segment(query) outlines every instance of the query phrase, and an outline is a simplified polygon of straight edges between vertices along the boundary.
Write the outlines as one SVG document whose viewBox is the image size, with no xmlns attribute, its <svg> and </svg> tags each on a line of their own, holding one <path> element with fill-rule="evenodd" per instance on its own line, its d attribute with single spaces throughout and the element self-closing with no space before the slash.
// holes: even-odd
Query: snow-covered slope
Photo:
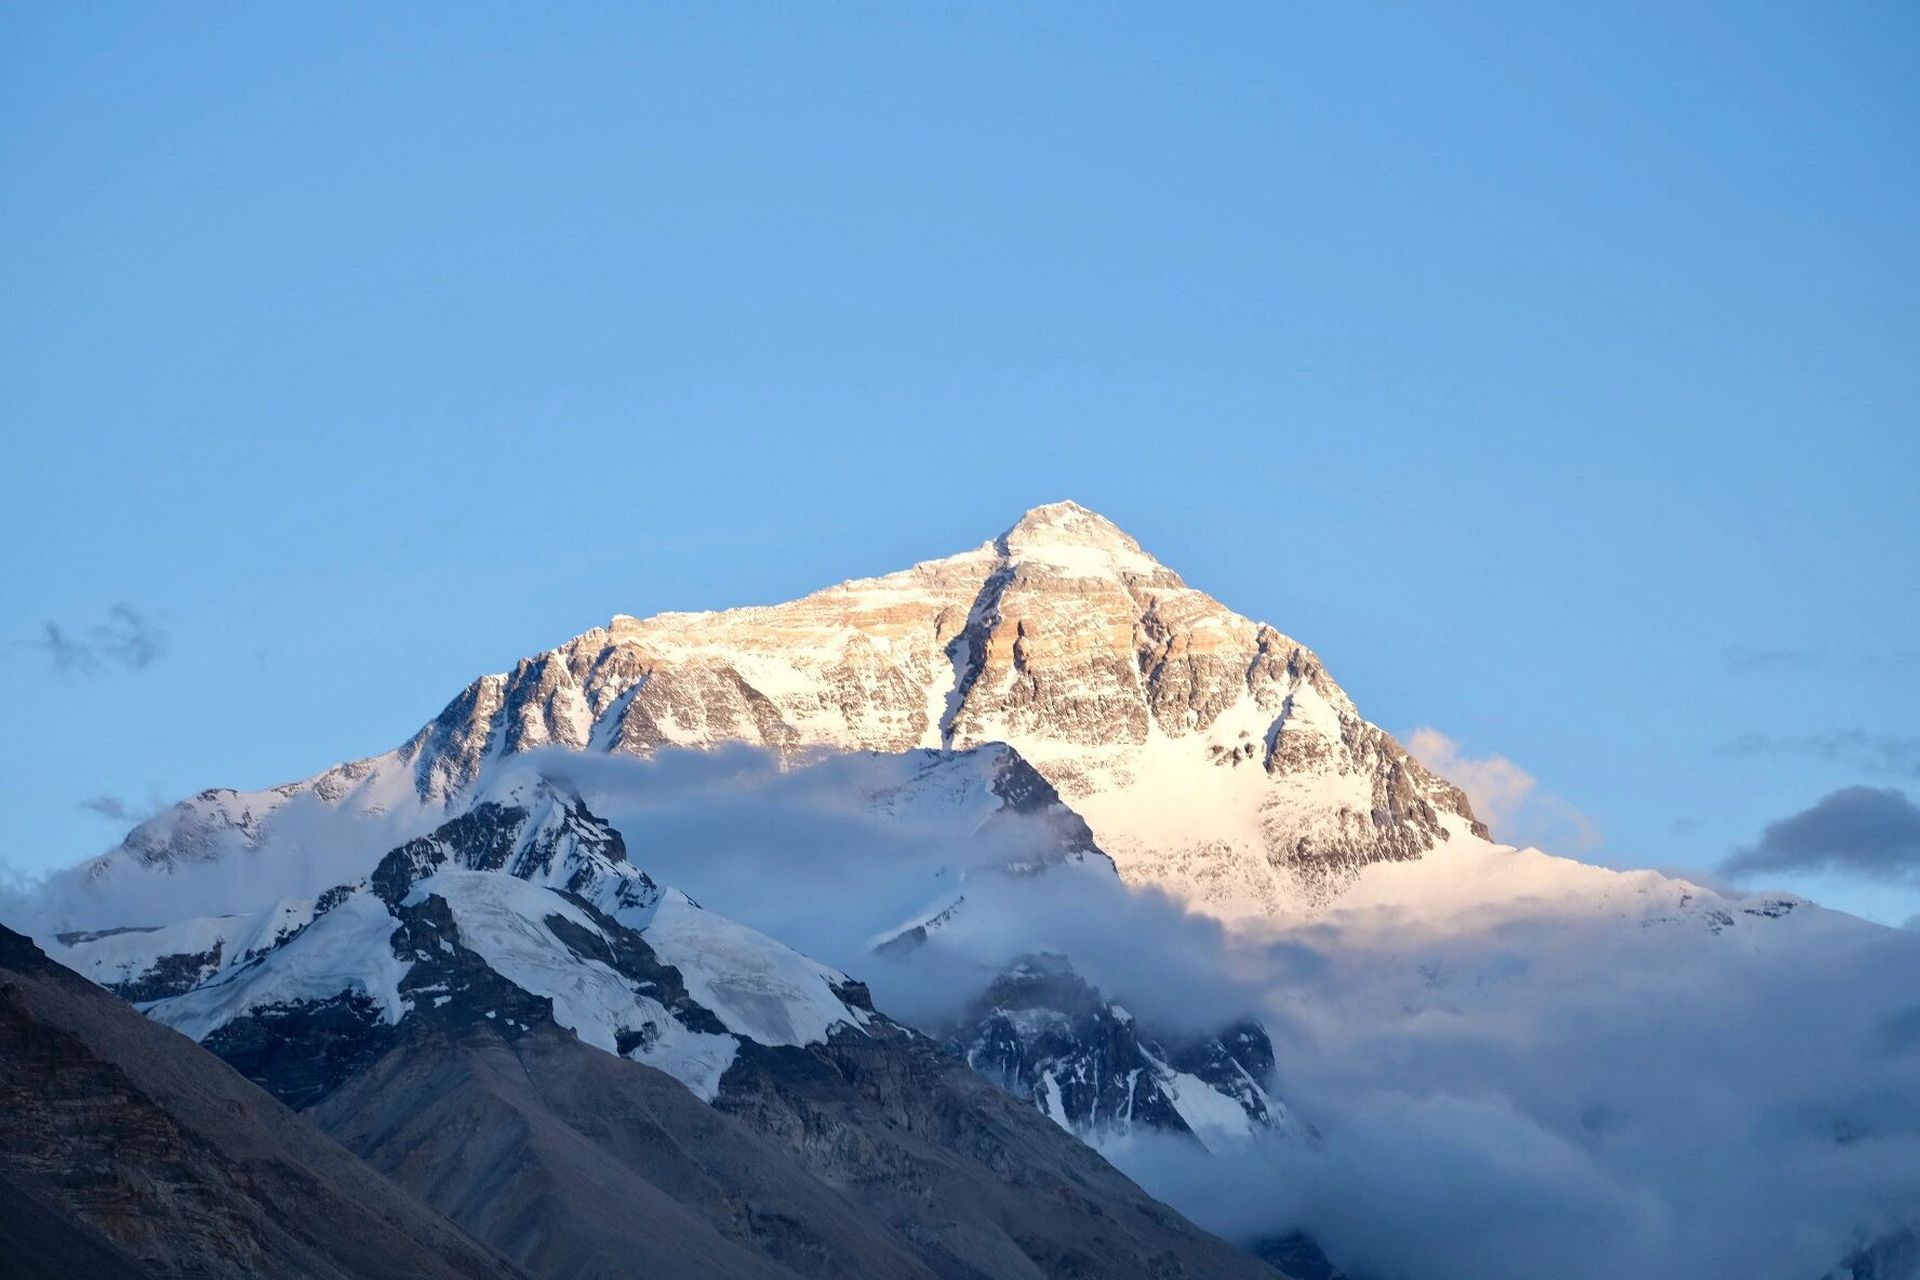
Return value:
<svg viewBox="0 0 1920 1280">
<path fill-rule="evenodd" d="M 839 1028 L 857 1031 L 874 1015 L 862 991 L 844 975 L 659 886 L 628 861 L 622 837 L 563 788 L 539 777 L 522 777 L 489 793 L 464 814 L 388 853 L 369 874 L 298 906 L 282 903 L 259 915 L 189 920 L 165 927 L 63 936 L 61 958 L 134 1000 L 150 1015 L 225 1053 L 250 1040 L 266 1042 L 276 1056 L 296 1043 L 348 1064 L 382 1048 L 406 1019 L 432 1016 L 452 1003 L 488 1003 L 484 1016 L 521 1030 L 542 1014 L 590 1045 L 666 1070 L 703 1098 L 712 1098 L 740 1044 L 801 1045 L 823 1042 Z"/>
<path fill-rule="evenodd" d="M 569 759 L 549 753 L 505 761 L 469 809 L 368 864 L 324 863 L 351 880 L 251 911 L 143 927 L 65 931 L 51 941 L 62 959 L 184 1032 L 231 1054 L 237 1039 L 326 1040 L 344 1070 L 385 1044 L 402 1021 L 454 999 L 457 980 L 421 963 L 453 945 L 523 995 L 551 1003 L 553 1020 L 589 1044 L 663 1068 L 709 1099 L 733 1057 L 734 1036 L 763 1046 L 823 1043 L 837 1028 L 862 1026 L 868 1004 L 844 975 L 660 885 L 630 862 L 622 829 L 645 833 L 642 847 L 778 933 L 827 947 L 850 969 L 878 968 L 907 988 L 946 980 L 985 985 L 1000 957 L 942 945 L 959 929 L 1009 934 L 1006 903 L 1032 897 L 1031 878 L 1051 871 L 1065 877 L 1049 893 L 1125 894 L 1084 824 L 1010 747 L 996 745 L 967 750 L 842 754 L 792 768 L 758 753 L 667 753 L 655 759 L 608 761 L 562 784 L 539 770 Z M 1125 1068 L 1142 1069 L 1138 1127 L 1198 1133 L 1167 1100 L 1179 1073 L 1140 1051 L 1136 1038 L 1166 1059 L 1212 1061 L 1221 1041 L 1203 1032 L 1160 1040 L 1128 1028 Z M 1186 1109 L 1237 1116 L 1236 1132 L 1273 1129 L 1285 1110 L 1262 1091 L 1272 1049 L 1261 1048 L 1251 1089 L 1240 1066 L 1185 1080 Z M 615 930 L 632 930 L 690 1002 L 664 1008 L 648 977 L 616 962 Z M 1115 1129 L 1112 1117 L 1074 1103 L 1060 1118 L 1089 1138 Z M 122 873 L 188 884 L 216 868 L 125 868 Z M 279 857 L 270 816 L 254 851 L 224 855 L 245 864 Z M 994 1077 L 1044 1109 L 1045 1099 L 1002 1070 Z M 1064 1080 L 1076 1066 L 1056 1042 L 1047 1046 Z M 1078 992 L 1058 1016 L 1082 1019 Z M 785 851 L 765 868 L 770 838 Z M 515 1019 L 508 1000 L 492 1015 Z"/>
<path fill-rule="evenodd" d="M 116 857 L 144 862 L 202 859 L 263 842 L 274 815 L 296 804 L 341 808 L 375 821 L 387 835 L 461 806 L 496 761 L 539 747 L 646 754 L 664 747 L 748 743 L 791 754 L 815 748 L 893 752 L 1009 742 L 1085 817 L 1129 882 L 1158 884 L 1219 914 L 1254 914 L 1331 899 L 1367 863 L 1416 858 L 1447 837 L 1446 814 L 1474 825 L 1465 797 L 1363 718 L 1310 650 L 1271 627 L 1242 617 L 1184 582 L 1103 517 L 1066 501 L 1038 508 L 981 548 L 874 579 L 847 582 L 785 605 L 643 619 L 624 617 L 468 686 L 435 720 L 397 750 L 265 792 L 208 791 L 133 831 Z"/>
</svg>

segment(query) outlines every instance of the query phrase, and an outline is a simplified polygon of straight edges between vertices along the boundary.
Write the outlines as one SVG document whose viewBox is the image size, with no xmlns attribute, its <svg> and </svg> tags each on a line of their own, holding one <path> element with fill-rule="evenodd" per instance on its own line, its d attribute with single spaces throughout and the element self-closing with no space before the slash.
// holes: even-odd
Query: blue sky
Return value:
<svg viewBox="0 0 1920 1280">
<path fill-rule="evenodd" d="M 1841 787 L 1920 789 L 1916 473 L 1920 443 L 1920 18 L 1904 4 L 1404 7 L 867 5 L 203 7 L 13 5 L 0 13 L 0 401 L 7 443 L 0 798 L 10 818 L 0 861 L 27 875 L 108 847 L 128 824 L 83 806 L 140 808 L 211 785 L 269 785 L 399 743 L 470 679 L 620 613 L 762 602 L 979 543 L 1036 503 L 1069 496 L 1107 513 L 1196 584 L 1314 645 L 1371 718 L 1399 732 L 1432 725 L 1471 757 L 1504 756 L 1538 780 L 1520 823 L 1609 864 L 1707 869 Z M 1772 878 L 1892 922 L 1920 910 L 1920 892 L 1854 878 Z M 165 639 L 142 655 L 120 605 Z"/>
</svg>

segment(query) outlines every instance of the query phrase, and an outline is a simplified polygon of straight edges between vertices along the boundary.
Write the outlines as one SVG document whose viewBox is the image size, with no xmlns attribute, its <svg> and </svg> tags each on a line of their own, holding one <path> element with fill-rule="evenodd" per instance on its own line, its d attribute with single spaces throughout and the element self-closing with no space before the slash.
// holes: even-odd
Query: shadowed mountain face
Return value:
<svg viewBox="0 0 1920 1280">
<path fill-rule="evenodd" d="M 485 1023 L 412 1035 L 313 1109 L 315 1120 L 356 1152 L 539 1275 L 998 1279 L 1002 1277 L 1275 1277 L 1276 1271 L 1200 1231 L 1141 1192 L 1088 1148 L 910 1033 L 876 1022 L 873 1035 L 842 1032 L 825 1045 L 744 1050 L 709 1108 L 659 1072 L 597 1051 L 548 1026 L 514 1037 Z"/>
<path fill-rule="evenodd" d="M 536 1276 L 785 1277 L 823 1275 L 918 1277 L 928 1274 L 902 1241 L 861 1215 L 851 1201 L 807 1174 L 785 1151 L 746 1132 L 661 1072 L 595 1050 L 547 1024 L 519 1036 L 496 1030 L 483 1021 L 467 1028 L 415 1028 L 313 1110 L 314 1120 L 377 1168 L 410 1187 L 478 1237 L 496 1242 Z"/>
<path fill-rule="evenodd" d="M 1056 1122 L 1096 1143 L 1146 1130 L 1183 1135 L 1205 1145 L 1230 1145 L 1264 1132 L 1294 1139 L 1309 1135 L 1264 1087 L 1274 1071 L 1273 1047 L 1265 1031 L 1256 1023 L 1242 1022 L 1214 1036 L 1190 1036 L 1170 1044 L 1158 1043 L 1125 1008 L 1104 999 L 1059 955 L 1027 957 L 988 987 L 949 1036 L 952 1052 L 1012 1095 L 1028 1100 Z"/>
<path fill-rule="evenodd" d="M 0 1272 L 10 1277 L 247 1277 L 279 1275 L 506 1280 L 522 1273 L 351 1155 L 202 1049 L 45 957 L 29 940 L 0 926 Z"/>
</svg>

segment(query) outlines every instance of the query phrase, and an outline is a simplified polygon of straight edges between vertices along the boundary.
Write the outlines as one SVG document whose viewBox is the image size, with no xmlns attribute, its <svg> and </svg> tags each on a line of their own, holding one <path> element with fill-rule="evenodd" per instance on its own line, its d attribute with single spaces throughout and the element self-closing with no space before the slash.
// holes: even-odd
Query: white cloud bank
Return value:
<svg viewBox="0 0 1920 1280">
<path fill-rule="evenodd" d="M 929 802 L 877 811 L 867 797 L 899 767 L 885 758 L 843 757 L 798 770 L 742 749 L 637 759 L 537 753 L 514 764 L 564 774 L 625 835 L 633 861 L 709 906 L 871 982 L 879 1007 L 930 1025 L 949 1015 L 1016 953 L 1057 950 L 1149 1025 L 1202 1030 L 1253 1010 L 1268 1023 L 1278 1056 L 1275 1090 L 1323 1140 L 1261 1145 L 1213 1157 L 1178 1143 L 1142 1141 L 1111 1155 L 1138 1180 L 1207 1227 L 1238 1239 L 1305 1228 L 1349 1271 L 1405 1280 L 1819 1280 L 1856 1242 L 1920 1219 L 1920 931 L 1883 930 L 1804 906 L 1777 920 L 1743 916 L 1716 933 L 1700 921 L 1554 913 L 1517 896 L 1497 910 L 1345 914 L 1285 929 L 1231 932 L 1088 866 L 1008 878 L 990 870 L 1042 847 L 1048 832 L 1023 821 L 981 827 L 979 812 Z M 347 842 L 321 811 L 291 809 L 284 843 L 219 867 L 110 885 L 126 923 L 155 923 L 336 881 L 378 855 L 365 831 Z M 1445 737 L 1412 735 L 1415 753 L 1463 782 L 1495 823 L 1522 821 L 1540 788 L 1509 760 L 1464 757 Z M 872 955 L 872 938 L 964 893 L 967 903 L 933 945 L 905 963 Z M 77 886 L 65 881 L 56 897 L 68 911 Z"/>
</svg>

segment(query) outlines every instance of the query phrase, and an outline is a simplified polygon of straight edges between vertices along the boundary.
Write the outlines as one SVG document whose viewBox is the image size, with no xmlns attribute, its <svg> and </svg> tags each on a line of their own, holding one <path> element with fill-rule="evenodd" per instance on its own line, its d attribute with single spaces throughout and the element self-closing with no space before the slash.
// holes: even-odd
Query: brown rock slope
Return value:
<svg viewBox="0 0 1920 1280">
<path fill-rule="evenodd" d="M 377 1277 L 503 1279 L 523 1274 L 360 1161 L 206 1051 L 45 957 L 30 940 L 0 926 L 0 1275 L 8 1277 L 249 1277 L 275 1275 L 356 1279 Z"/>
<path fill-rule="evenodd" d="M 805 1049 L 746 1047 L 711 1108 L 658 1070 L 595 1050 L 550 1025 L 523 1036 L 484 1026 L 421 1028 L 313 1109 L 315 1120 L 353 1150 L 539 1276 L 596 1278 L 690 1276 L 985 1280 L 1276 1277 L 1275 1270 L 1203 1232 L 1152 1199 L 1067 1133 L 906 1031 L 876 1022 L 873 1037 L 854 1033 Z"/>
</svg>

